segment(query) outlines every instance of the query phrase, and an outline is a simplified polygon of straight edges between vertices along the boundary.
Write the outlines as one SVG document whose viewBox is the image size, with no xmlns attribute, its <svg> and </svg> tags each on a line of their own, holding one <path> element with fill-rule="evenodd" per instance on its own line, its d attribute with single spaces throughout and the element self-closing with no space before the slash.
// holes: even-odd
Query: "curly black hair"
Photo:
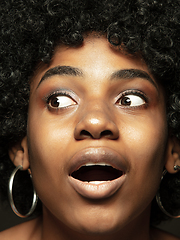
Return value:
<svg viewBox="0 0 180 240">
<path fill-rule="evenodd" d="M 19 142 L 26 134 L 28 107 L 30 81 L 39 63 L 49 64 L 52 58 L 55 47 L 60 44 L 65 44 L 71 46 L 81 45 L 86 34 L 93 32 L 105 35 L 113 46 L 121 46 L 126 53 L 133 56 L 140 55 L 147 65 L 149 70 L 156 80 L 163 85 L 166 91 L 167 101 L 167 120 L 170 132 L 180 140 L 180 30 L 180 0 L 69 0 L 1 0 L 0 3 L 0 116 L 0 185 L 2 193 L 5 195 L 7 191 L 7 185 L 8 179 L 14 167 L 8 156 L 8 150 L 10 146 Z M 180 208 L 180 179 L 180 174 L 173 174 L 168 177 L 165 185 L 162 190 L 165 208 L 173 214 Z M 158 209 L 158 207 L 153 199 L 151 219 L 152 223 L 157 223 L 168 218 Z"/>
</svg>

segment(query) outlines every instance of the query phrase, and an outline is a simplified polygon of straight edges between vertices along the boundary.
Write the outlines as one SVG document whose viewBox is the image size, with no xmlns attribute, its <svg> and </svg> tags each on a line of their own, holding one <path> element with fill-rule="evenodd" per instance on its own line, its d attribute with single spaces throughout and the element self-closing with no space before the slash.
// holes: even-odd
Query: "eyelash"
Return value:
<svg viewBox="0 0 180 240">
<path fill-rule="evenodd" d="M 146 103 L 138 106 L 131 106 L 128 108 L 138 108 L 147 107 L 148 101 L 148 97 L 142 92 L 138 90 L 127 90 L 123 92 L 118 96 L 118 100 L 115 102 L 118 103 L 124 98 L 122 97 L 126 97 L 126 96 L 131 94 L 132 95 L 138 96 L 142 98 L 145 102 Z M 127 106 L 123 107 L 125 108 L 129 107 Z"/>
<path fill-rule="evenodd" d="M 119 94 L 117 101 L 116 100 L 116 104 L 117 104 L 125 97 L 131 94 L 132 95 L 138 96 L 144 100 L 145 102 L 146 103 L 141 105 L 135 106 L 127 106 L 119 105 L 120 107 L 125 108 L 131 108 L 131 109 L 147 107 L 148 101 L 148 99 L 146 95 L 142 92 L 138 90 L 127 90 Z M 60 96 L 64 96 L 68 97 L 74 101 L 76 100 L 71 96 L 73 95 L 66 91 L 66 90 L 60 91 L 55 91 L 51 93 L 44 97 L 44 99 L 49 110 L 54 110 L 56 111 L 68 108 L 68 106 L 66 107 L 58 108 L 54 108 L 50 106 L 50 102 L 53 97 Z"/>
<path fill-rule="evenodd" d="M 49 105 L 50 103 L 51 98 L 58 96 L 64 96 L 68 97 L 74 101 L 75 101 L 71 94 L 65 90 L 61 91 L 63 90 L 59 91 L 55 91 L 51 93 L 44 97 L 44 99 L 49 110 L 56 110 L 56 111 L 67 108 L 68 107 L 56 108 L 58 109 L 54 108 L 53 108 Z"/>
</svg>

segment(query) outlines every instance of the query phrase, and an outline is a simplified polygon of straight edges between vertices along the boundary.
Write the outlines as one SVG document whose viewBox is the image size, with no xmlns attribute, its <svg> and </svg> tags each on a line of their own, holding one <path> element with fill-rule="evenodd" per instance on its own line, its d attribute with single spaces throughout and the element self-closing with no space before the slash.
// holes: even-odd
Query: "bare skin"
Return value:
<svg viewBox="0 0 180 240">
<path fill-rule="evenodd" d="M 42 239 L 41 236 L 42 232 L 41 231 L 41 223 L 42 219 L 40 218 L 38 218 L 13 227 L 2 232 L 0 232 L 0 236 L 2 240 L 12 240 L 10 239 L 17 240 L 37 240 Z M 156 228 L 152 228 L 150 231 L 151 239 L 154 240 L 179 240 L 180 238 Z"/>
<path fill-rule="evenodd" d="M 32 80 L 28 118 L 27 137 L 22 140 L 20 148 L 15 147 L 10 152 L 10 156 L 16 166 L 22 163 L 24 170 L 31 167 L 34 185 L 43 204 L 43 212 L 42 219 L 31 221 L 1 233 L 2 239 L 9 239 L 22 229 L 17 239 L 50 240 L 103 240 L 134 240 L 179 239 L 158 230 L 150 230 L 149 225 L 151 202 L 157 191 L 164 165 L 170 173 L 174 173 L 173 166 L 179 163 L 179 157 L 175 142 L 168 138 L 165 101 L 163 89 L 153 78 L 144 62 L 140 59 L 133 59 L 112 48 L 105 37 L 88 36 L 81 47 L 74 48 L 63 46 L 56 49 L 55 54 L 50 66 L 41 66 Z M 92 174 L 76 173 L 79 168 L 88 164 L 105 164 L 117 169 L 120 174 L 115 180 L 107 180 L 102 172 L 102 180 L 96 172 Z"/>
</svg>

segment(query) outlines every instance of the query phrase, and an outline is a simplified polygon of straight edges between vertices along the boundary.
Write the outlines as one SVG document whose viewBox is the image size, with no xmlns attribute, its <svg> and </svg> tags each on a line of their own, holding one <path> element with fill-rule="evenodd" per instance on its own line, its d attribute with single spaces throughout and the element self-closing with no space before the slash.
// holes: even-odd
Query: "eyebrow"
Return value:
<svg viewBox="0 0 180 240">
<path fill-rule="evenodd" d="M 116 71 L 110 75 L 110 80 L 128 79 L 141 78 L 147 80 L 152 83 L 155 87 L 157 90 L 157 86 L 155 82 L 150 76 L 148 73 L 142 70 L 138 69 L 123 69 Z M 45 80 L 51 77 L 56 75 L 65 76 L 73 76 L 78 77 L 76 76 L 83 77 L 84 74 L 83 73 L 79 68 L 77 68 L 70 66 L 57 66 L 55 67 L 50 69 L 44 74 L 39 83 L 37 87 L 38 88 L 41 83 Z"/>
<path fill-rule="evenodd" d="M 37 87 L 38 88 L 41 83 L 45 80 L 53 76 L 57 75 L 64 76 L 68 75 L 69 76 L 77 76 L 82 77 L 83 75 L 82 71 L 78 68 L 73 67 L 69 66 L 57 66 L 55 67 L 50 69 L 44 74 L 39 83 Z"/>
<path fill-rule="evenodd" d="M 112 80 L 121 79 L 130 79 L 139 78 L 147 80 L 150 82 L 157 88 L 157 86 L 155 82 L 150 76 L 148 73 L 142 70 L 138 69 L 123 69 L 118 71 L 117 71 L 112 74 L 110 79 Z"/>
</svg>

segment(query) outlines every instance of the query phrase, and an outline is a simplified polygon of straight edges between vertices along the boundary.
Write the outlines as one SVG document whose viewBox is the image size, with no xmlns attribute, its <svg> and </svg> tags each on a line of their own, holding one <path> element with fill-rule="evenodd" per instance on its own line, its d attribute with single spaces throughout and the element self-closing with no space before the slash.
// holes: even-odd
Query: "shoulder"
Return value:
<svg viewBox="0 0 180 240">
<path fill-rule="evenodd" d="M 37 235 L 39 231 L 38 229 L 41 229 L 38 227 L 40 224 L 40 219 L 38 218 L 31 220 L 18 225 L 10 228 L 1 232 L 0 233 L 0 239 L 3 240 L 30 240 L 28 239 L 36 240 Z"/>
<path fill-rule="evenodd" d="M 180 237 L 177 237 L 171 234 L 159 229 L 155 228 L 153 228 L 152 231 L 152 235 L 154 240 L 180 240 Z"/>
</svg>

